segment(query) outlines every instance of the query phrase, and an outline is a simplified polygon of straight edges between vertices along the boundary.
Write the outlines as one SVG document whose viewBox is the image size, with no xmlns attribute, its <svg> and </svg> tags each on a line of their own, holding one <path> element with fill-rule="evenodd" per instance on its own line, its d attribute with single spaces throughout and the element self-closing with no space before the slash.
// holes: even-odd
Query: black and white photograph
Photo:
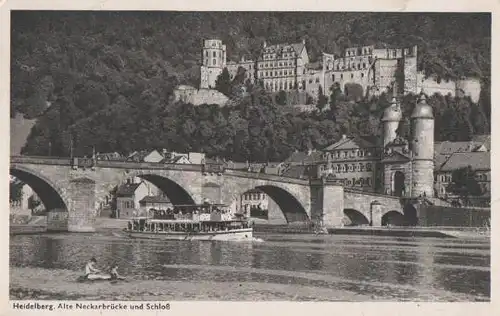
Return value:
<svg viewBox="0 0 500 316">
<path fill-rule="evenodd" d="M 58 301 L 89 302 L 140 302 L 144 311 L 168 311 L 174 301 L 389 302 L 491 302 L 491 173 L 492 121 L 491 98 L 492 12 L 372 12 L 334 11 L 246 11 L 102 10 L 91 8 L 87 11 L 51 10 L 10 10 L 10 50 L 9 267 L 9 297 L 17 309 L 43 308 L 47 310 L 70 308 L 48 302 Z"/>
</svg>

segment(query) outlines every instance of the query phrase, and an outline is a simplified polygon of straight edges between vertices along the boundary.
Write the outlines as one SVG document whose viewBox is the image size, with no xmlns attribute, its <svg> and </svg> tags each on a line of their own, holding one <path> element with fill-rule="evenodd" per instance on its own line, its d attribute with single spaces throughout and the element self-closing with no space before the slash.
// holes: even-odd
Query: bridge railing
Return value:
<svg viewBox="0 0 500 316">
<path fill-rule="evenodd" d="M 308 184 L 310 180 L 282 176 L 273 174 L 251 172 L 235 169 L 226 169 L 225 172 L 226 174 L 241 177 L 264 180 L 268 180 L 272 181 L 292 183 L 299 184 Z"/>
<path fill-rule="evenodd" d="M 71 165 L 71 160 L 70 158 L 60 157 L 56 157 L 36 156 L 11 156 L 10 158 L 10 162 L 13 163 L 25 163 L 36 164 L 57 165 Z"/>
<path fill-rule="evenodd" d="M 97 160 L 96 166 L 100 167 L 109 168 L 137 169 L 165 169 L 170 170 L 193 171 L 202 171 L 202 165 L 196 164 L 179 164 L 163 163 L 141 162 L 119 161 L 101 160 Z"/>
</svg>

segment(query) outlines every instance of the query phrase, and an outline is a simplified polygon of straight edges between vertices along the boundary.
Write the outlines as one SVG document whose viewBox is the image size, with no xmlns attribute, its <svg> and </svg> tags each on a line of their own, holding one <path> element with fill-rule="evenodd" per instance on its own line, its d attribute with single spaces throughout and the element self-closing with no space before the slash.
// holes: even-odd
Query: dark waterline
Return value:
<svg viewBox="0 0 500 316">
<path fill-rule="evenodd" d="M 117 263 L 122 274 L 141 280 L 169 280 L 198 282 L 252 282 L 282 284 L 305 285 L 317 288 L 333 288 L 357 293 L 381 296 L 389 300 L 410 299 L 419 295 L 422 290 L 470 295 L 483 300 L 490 300 L 490 246 L 488 241 L 449 239 L 358 236 L 328 236 L 267 234 L 259 236 L 264 242 L 243 243 L 233 242 L 202 242 L 134 240 L 104 233 L 91 235 L 77 234 L 11 236 L 10 253 L 11 266 L 82 271 L 86 260 L 93 256 L 98 258 L 101 267 Z"/>
</svg>

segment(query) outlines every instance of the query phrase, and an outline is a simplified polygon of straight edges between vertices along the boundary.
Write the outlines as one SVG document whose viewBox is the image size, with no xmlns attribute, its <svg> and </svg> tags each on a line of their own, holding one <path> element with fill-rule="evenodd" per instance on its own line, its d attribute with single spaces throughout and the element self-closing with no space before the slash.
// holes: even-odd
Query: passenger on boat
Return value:
<svg viewBox="0 0 500 316">
<path fill-rule="evenodd" d="M 85 278 L 87 278 L 88 279 L 90 275 L 90 277 L 95 276 L 95 273 L 99 273 L 101 271 L 93 266 L 97 263 L 97 260 L 95 258 L 91 258 L 88 262 L 85 267 Z"/>
</svg>

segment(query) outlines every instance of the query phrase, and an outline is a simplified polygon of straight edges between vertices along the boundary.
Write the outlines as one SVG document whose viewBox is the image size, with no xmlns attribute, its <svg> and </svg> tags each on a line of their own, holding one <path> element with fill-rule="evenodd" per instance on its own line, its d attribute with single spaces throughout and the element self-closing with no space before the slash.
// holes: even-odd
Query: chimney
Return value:
<svg viewBox="0 0 500 316">
<path fill-rule="evenodd" d="M 345 140 L 347 137 L 344 133 L 342 136 L 342 140 Z"/>
</svg>

